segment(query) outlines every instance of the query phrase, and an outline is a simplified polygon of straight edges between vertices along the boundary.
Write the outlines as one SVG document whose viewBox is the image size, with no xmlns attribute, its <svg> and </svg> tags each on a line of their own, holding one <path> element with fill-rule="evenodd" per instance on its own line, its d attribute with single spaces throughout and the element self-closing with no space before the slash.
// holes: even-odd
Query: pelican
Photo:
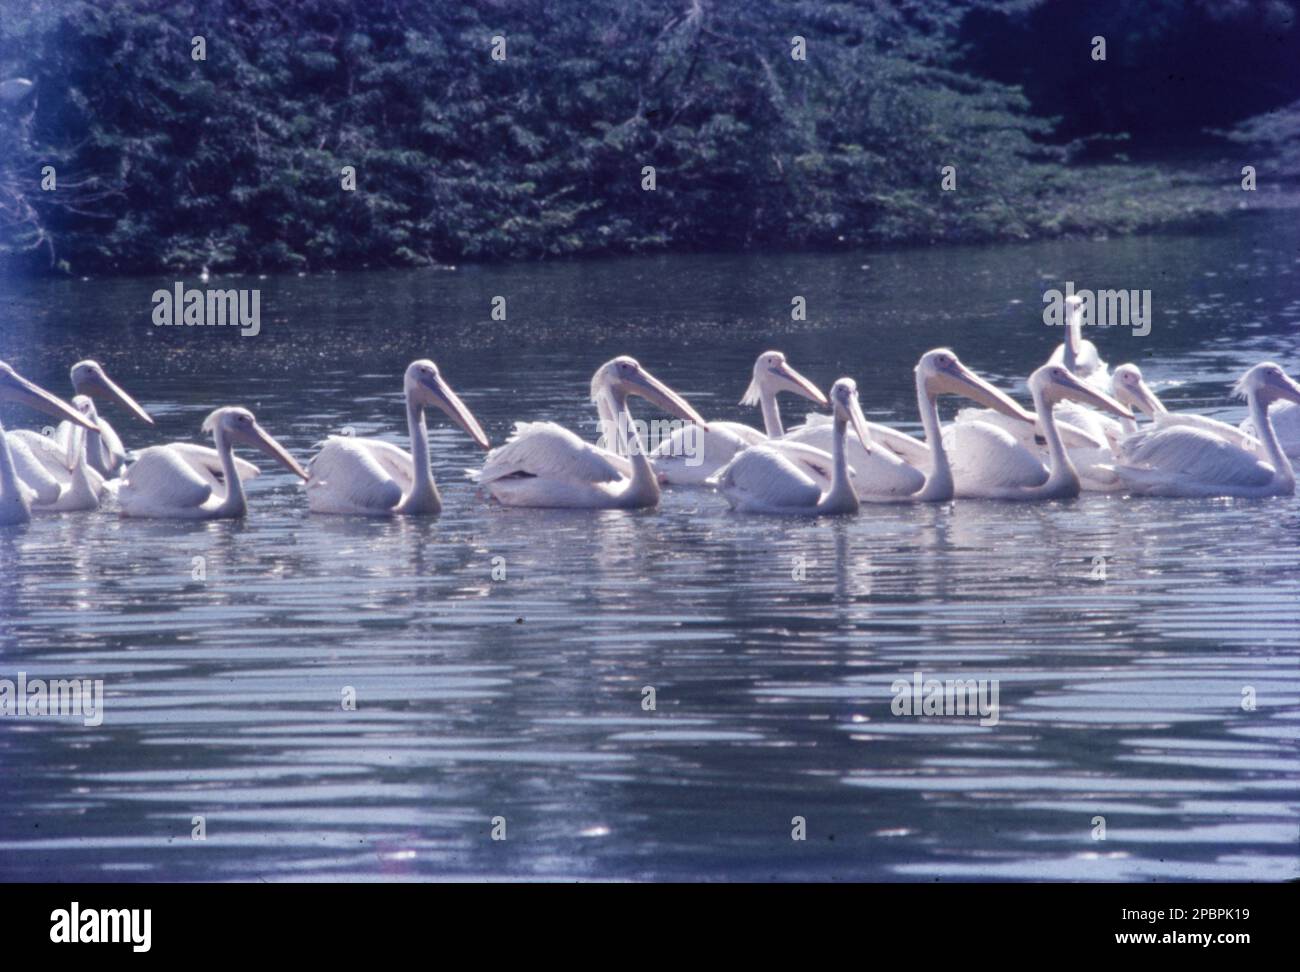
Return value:
<svg viewBox="0 0 1300 972">
<path fill-rule="evenodd" d="M 45 472 L 59 484 L 57 494 L 51 497 L 33 497 L 31 505 L 33 513 L 90 511 L 98 508 L 107 485 L 103 476 L 88 465 L 87 455 L 89 439 L 99 433 L 87 431 L 82 425 L 65 421 L 61 424 L 70 430 L 65 444 L 56 437 L 40 435 L 26 430 L 15 431 L 14 436 L 21 436 L 44 467 Z M 71 404 L 92 425 L 97 426 L 98 416 L 92 400 L 83 394 L 73 397 Z"/>
<path fill-rule="evenodd" d="M 717 488 L 735 511 L 746 513 L 811 515 L 817 516 L 850 514 L 858 511 L 860 502 L 851 480 L 845 445 L 848 427 L 852 423 L 862 443 L 871 441 L 860 409 L 856 382 L 846 377 L 836 381 L 831 390 L 830 399 L 833 410 L 832 475 L 828 486 L 824 488 L 783 452 L 770 444 L 761 444 L 744 450 L 722 469 L 716 477 Z"/>
<path fill-rule="evenodd" d="M 142 407 L 107 375 L 99 364 L 92 360 L 82 360 L 73 365 L 70 373 L 74 392 L 79 395 L 117 402 L 146 424 L 154 425 L 154 421 Z M 96 417 L 97 429 L 86 438 L 87 465 L 106 479 L 116 476 L 123 472 L 127 459 L 126 450 L 111 424 L 104 418 Z M 69 443 L 72 425 L 64 421 L 58 428 L 54 437 L 65 446 Z"/>
<path fill-rule="evenodd" d="M 1300 459 L 1300 407 L 1290 402 L 1280 402 L 1272 409 L 1269 416 L 1280 445 L 1285 455 L 1291 459 Z M 1253 437 L 1257 437 L 1256 427 L 1252 418 L 1248 417 L 1239 426 L 1240 431 Z"/>
<path fill-rule="evenodd" d="M 662 483 L 677 485 L 702 485 L 741 450 L 785 435 L 777 398 L 778 393 L 788 392 L 803 396 L 823 408 L 828 404 L 825 395 L 810 381 L 789 365 L 784 354 L 778 351 L 766 351 L 757 358 L 751 380 L 740 405 L 760 405 L 765 431 L 761 432 L 741 423 L 722 421 L 710 422 L 706 431 L 677 428 L 652 451 L 651 458 Z M 613 419 L 606 406 L 602 406 L 602 424 Z M 699 444 L 693 451 L 689 446 L 688 434 Z"/>
<path fill-rule="evenodd" d="M 89 420 L 69 405 L 16 373 L 8 364 L 0 362 L 0 401 L 19 402 L 58 418 L 67 420 L 86 429 L 94 429 Z M 35 491 L 20 479 L 14 461 L 10 438 L 0 425 L 0 525 L 14 525 L 29 522 L 31 515 L 31 501 L 37 497 Z M 45 493 L 48 500 L 58 497 Z"/>
<path fill-rule="evenodd" d="M 1132 493 L 1147 495 L 1208 497 L 1212 496 L 1261 497 L 1294 494 L 1295 474 L 1280 444 L 1268 412 L 1274 401 L 1300 402 L 1300 386 L 1274 362 L 1263 362 L 1249 369 L 1234 387 L 1236 394 L 1246 398 L 1253 428 L 1257 431 L 1268 461 L 1261 460 L 1254 452 L 1207 428 L 1194 426 L 1153 427 L 1126 437 L 1120 444 L 1121 457 L 1115 469 Z"/>
<path fill-rule="evenodd" d="M 982 441 L 972 441 L 969 429 L 954 429 L 951 435 L 961 440 L 964 451 L 976 456 L 975 465 L 985 476 L 971 487 L 975 496 L 991 485 L 1029 485 L 1047 480 L 1050 457 L 1042 416 L 1036 416 L 1033 426 L 986 409 L 962 409 L 955 424 L 986 423 L 1008 433 L 1012 441 L 984 430 Z M 1067 398 L 1059 402 L 1051 412 L 1059 435 L 1085 491 L 1116 491 L 1124 486 L 1113 470 L 1115 444 L 1125 435 L 1137 430 L 1134 418 L 1118 420 Z M 1154 417 L 1171 416 L 1143 380 L 1137 365 L 1125 364 L 1115 368 L 1110 381 L 1110 396 L 1131 410 L 1140 410 Z M 958 463 L 958 494 L 965 495 L 968 462 Z M 996 479 L 988 479 L 996 468 Z"/>
<path fill-rule="evenodd" d="M 983 422 L 955 423 L 951 428 L 954 446 L 960 457 L 960 467 L 954 470 L 958 496 L 1020 500 L 1069 498 L 1079 494 L 1081 487 L 1080 477 L 1070 457 L 1054 416 L 1054 407 L 1065 398 L 1105 410 L 1123 419 L 1132 419 L 1132 413 L 1106 393 L 1088 385 L 1061 365 L 1048 363 L 1030 374 L 1028 384 L 1047 445 L 1048 465 L 1044 467 L 1036 451 L 1025 447 L 1003 430 Z"/>
<path fill-rule="evenodd" d="M 439 515 L 443 505 L 431 471 L 425 415 L 426 406 L 439 407 L 482 448 L 489 448 L 489 441 L 474 416 L 442 378 L 434 361 L 422 359 L 410 363 L 404 375 L 404 389 L 411 453 L 379 439 L 331 435 L 308 466 L 309 477 L 306 486 L 310 510 L 322 513 L 372 515 Z"/>
<path fill-rule="evenodd" d="M 867 438 L 849 437 L 845 447 L 854 476 L 853 483 L 859 499 L 882 502 L 944 503 L 953 498 L 953 472 L 939 418 L 939 395 L 960 395 L 982 404 L 1023 425 L 1031 425 L 1035 418 L 965 365 L 950 348 L 936 348 L 921 355 L 914 372 L 917 383 L 917 406 L 926 436 L 924 443 L 903 433 L 865 422 Z M 826 426 L 812 425 L 792 432 L 773 446 L 786 449 L 795 444 L 825 448 L 829 445 Z M 887 429 L 897 447 L 879 448 L 877 429 Z M 917 461 L 906 460 L 904 454 L 916 457 Z M 814 476 L 815 480 L 827 481 L 827 477 Z"/>
<path fill-rule="evenodd" d="M 1100 389 L 1104 389 L 1109 381 L 1108 366 L 1099 356 L 1096 346 L 1082 336 L 1083 301 L 1078 295 L 1072 294 L 1065 298 L 1067 319 L 1065 340 L 1053 352 L 1046 363 L 1065 367 L 1071 374 Z"/>
<path fill-rule="evenodd" d="M 212 434 L 220 464 L 220 477 L 197 467 L 191 451 L 185 442 L 146 448 L 129 467 L 117 491 L 122 516 L 179 519 L 240 518 L 246 513 L 246 497 L 232 450 L 236 443 L 257 447 L 304 480 L 309 475 L 288 452 L 258 424 L 252 412 L 242 407 L 223 407 L 215 410 L 203 422 L 202 431 Z"/>
<path fill-rule="evenodd" d="M 1112 443 L 1125 430 L 1115 421 L 1073 401 L 1065 400 L 1047 413 L 1039 412 L 1032 426 L 987 410 L 963 409 L 948 433 L 959 461 L 954 465 L 958 495 L 983 496 L 990 490 L 1046 484 L 1049 472 L 1044 460 L 1051 461 L 1044 423 L 1049 413 L 1054 422 L 1055 429 L 1086 489 L 1111 490 L 1121 485 L 1107 464 L 1113 459 Z M 1061 367 L 1096 390 L 1115 398 L 1114 379 L 1093 343 L 1083 338 L 1083 300 L 1073 293 L 1064 299 L 1067 318 L 1065 340 L 1053 350 L 1046 364 Z"/>
<path fill-rule="evenodd" d="M 1115 398 L 1132 410 L 1144 413 L 1156 427 L 1188 426 L 1201 429 L 1221 437 L 1242 449 L 1256 454 L 1258 458 L 1268 459 L 1263 443 L 1252 433 L 1217 419 L 1186 412 L 1170 412 L 1152 389 L 1146 383 L 1139 368 L 1134 363 L 1117 366 L 1112 377 L 1112 391 Z M 1108 428 L 1107 434 L 1116 445 L 1123 436 L 1137 432 L 1136 422 L 1118 423 L 1120 435 L 1115 435 L 1115 430 Z"/>
<path fill-rule="evenodd" d="M 631 430 L 630 454 L 627 458 L 586 442 L 561 426 L 548 422 L 516 423 L 514 433 L 505 445 L 492 450 L 475 478 L 499 502 L 506 506 L 602 509 L 653 508 L 660 498 L 660 485 L 628 410 L 628 397 L 634 394 L 685 420 L 709 427 L 691 405 L 629 357 L 620 356 L 599 367 L 591 382 L 591 398 L 600 405 L 603 398 L 621 428 Z"/>
</svg>

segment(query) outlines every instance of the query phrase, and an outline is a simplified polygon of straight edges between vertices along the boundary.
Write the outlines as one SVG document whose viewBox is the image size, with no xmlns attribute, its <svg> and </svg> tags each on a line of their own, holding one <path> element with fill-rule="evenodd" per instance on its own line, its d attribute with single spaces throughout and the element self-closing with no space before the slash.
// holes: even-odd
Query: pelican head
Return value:
<svg viewBox="0 0 1300 972">
<path fill-rule="evenodd" d="M 66 420 L 91 431 L 98 428 L 67 403 L 19 375 L 6 363 L 0 361 L 0 401 L 8 401 L 21 403 L 62 420 Z"/>
<path fill-rule="evenodd" d="M 1140 411 L 1152 418 L 1158 414 L 1168 411 L 1156 394 L 1145 382 L 1141 371 L 1135 364 L 1127 363 L 1115 368 L 1112 374 L 1111 389 L 1115 399 L 1135 412 Z"/>
<path fill-rule="evenodd" d="M 154 421 L 140 405 L 108 376 L 97 362 L 88 359 L 75 363 L 71 370 L 71 378 L 74 389 L 79 395 L 106 398 L 117 402 L 145 423 L 153 425 Z"/>
<path fill-rule="evenodd" d="M 752 380 L 739 404 L 751 406 L 758 405 L 765 390 L 771 394 L 790 392 L 807 398 L 823 408 L 827 407 L 828 401 L 825 395 L 810 381 L 790 366 L 782 352 L 772 350 L 760 354 L 754 366 Z"/>
<path fill-rule="evenodd" d="M 870 451 L 872 442 L 867 426 L 866 420 L 861 410 L 856 382 L 852 378 L 842 377 L 833 384 L 830 394 L 830 404 L 836 421 L 851 424 L 865 448 Z"/>
<path fill-rule="evenodd" d="M 251 411 L 241 407 L 221 407 L 209 414 L 202 426 L 203 431 L 214 435 L 219 444 L 222 439 L 231 444 L 242 443 L 259 449 L 304 480 L 309 478 L 308 473 L 270 434 L 260 427 Z"/>
<path fill-rule="evenodd" d="M 428 359 L 419 359 L 409 364 L 404 377 L 404 386 L 407 400 L 423 407 L 436 407 L 445 413 L 483 449 L 491 448 L 489 441 L 477 420 L 441 376 L 435 363 Z"/>
<path fill-rule="evenodd" d="M 1238 396 L 1249 399 L 1253 397 L 1267 404 L 1280 400 L 1286 400 L 1300 404 L 1300 384 L 1286 374 L 1280 366 L 1273 362 L 1263 362 L 1252 367 L 1235 385 L 1234 391 Z"/>
<path fill-rule="evenodd" d="M 593 376 L 591 387 L 591 398 L 598 403 L 604 395 L 619 403 L 629 395 L 636 395 L 656 405 L 668 413 L 707 429 L 707 423 L 687 401 L 644 369 L 636 360 L 628 356 L 619 356 L 602 365 Z"/>
<path fill-rule="evenodd" d="M 933 397 L 943 394 L 960 395 L 1013 418 L 1032 423 L 1036 420 L 1034 414 L 1025 410 L 1007 395 L 977 375 L 964 365 L 950 349 L 940 348 L 925 352 L 914 370 L 927 395 Z"/>
<path fill-rule="evenodd" d="M 1067 398 L 1083 404 L 1104 410 L 1124 419 L 1134 419 L 1133 412 L 1109 395 L 1090 387 L 1061 365 L 1048 364 L 1039 368 L 1031 374 L 1028 380 L 1029 387 L 1036 400 L 1040 399 L 1050 407 Z"/>
<path fill-rule="evenodd" d="M 97 423 L 98 417 L 96 409 L 92 399 L 85 395 L 75 395 L 70 403 L 84 416 L 92 423 Z"/>
</svg>

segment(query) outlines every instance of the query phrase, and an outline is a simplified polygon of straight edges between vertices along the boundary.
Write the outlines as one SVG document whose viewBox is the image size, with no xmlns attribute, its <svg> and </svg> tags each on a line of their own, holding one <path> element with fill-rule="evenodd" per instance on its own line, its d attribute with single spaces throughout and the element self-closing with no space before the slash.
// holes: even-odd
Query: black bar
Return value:
<svg viewBox="0 0 1300 972">
<path fill-rule="evenodd" d="M 1237 948 L 1262 945 L 1279 949 L 1292 943 L 1298 884 L 1017 885 L 937 884 L 911 885 L 550 885 L 528 884 L 338 885 L 9 885 L 1 887 L 7 957 L 68 954 L 69 944 L 52 942 L 53 914 L 76 902 L 84 925 L 87 910 L 150 909 L 148 955 L 169 960 L 194 956 L 210 959 L 284 953 L 298 960 L 370 957 L 405 946 L 436 948 L 429 957 L 480 954 L 498 959 L 515 948 L 538 957 L 557 948 L 574 955 L 595 950 L 601 940 L 638 952 L 685 956 L 687 940 L 763 956 L 772 937 L 789 944 L 842 942 L 863 955 L 899 949 L 987 957 L 990 949 L 1048 946 L 1069 955 L 1171 945 L 1229 958 Z M 134 945 L 125 943 L 79 943 L 78 957 L 115 954 L 134 960 Z M 1245 936 L 1230 942 L 1217 936 Z"/>
</svg>

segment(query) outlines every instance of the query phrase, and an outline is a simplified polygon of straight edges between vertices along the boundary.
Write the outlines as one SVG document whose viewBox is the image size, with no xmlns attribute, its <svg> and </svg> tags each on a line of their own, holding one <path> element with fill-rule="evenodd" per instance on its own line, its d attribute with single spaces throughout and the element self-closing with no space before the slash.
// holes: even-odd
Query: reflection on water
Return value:
<svg viewBox="0 0 1300 972">
<path fill-rule="evenodd" d="M 987 502 L 867 509 L 855 519 L 824 522 L 737 517 L 709 492 L 671 491 L 658 512 L 507 511 L 487 504 L 461 474 L 481 459 L 464 434 L 435 419 L 430 442 L 447 512 L 439 520 L 381 521 L 310 516 L 292 477 L 260 460 L 245 523 L 160 523 L 71 514 L 0 532 L 0 676 L 104 678 L 106 720 L 0 719 L 0 876 L 10 879 L 312 879 L 470 877 L 817 879 L 1280 879 L 1300 877 L 1300 555 L 1300 501 L 1135 501 L 1103 496 L 1032 506 Z M 1042 290 L 1062 284 L 1152 288 L 1156 323 L 1146 340 L 1115 330 L 1092 336 L 1111 363 L 1135 359 L 1173 404 L 1238 419 L 1226 385 L 1265 355 L 1296 371 L 1300 294 L 1295 227 L 1278 221 L 1239 224 L 1222 235 L 838 256 L 667 258 L 221 283 L 264 288 L 261 336 L 155 330 L 147 322 L 152 280 L 7 282 L 0 308 L 0 357 L 59 391 L 73 359 L 94 355 L 160 419 L 156 432 L 109 412 L 129 445 L 196 436 L 203 416 L 216 404 L 245 404 L 301 458 L 327 430 L 404 436 L 399 374 L 409 358 L 429 354 L 498 442 L 517 418 L 551 418 L 594 434 L 585 386 L 595 365 L 617 351 L 635 354 L 709 416 L 759 420 L 736 405 L 755 354 L 774 345 L 825 388 L 842 372 L 857 376 L 868 413 L 915 430 L 910 367 L 925 348 L 951 343 L 973 367 L 1011 387 L 1060 337 L 1039 322 Z M 998 679 L 1001 720 L 894 717 L 891 683 L 919 671 L 932 678 Z M 494 294 L 509 296 L 510 322 L 487 320 Z M 788 322 L 792 295 L 808 297 L 809 322 Z M 807 840 L 791 840 L 792 817 L 806 819 Z M 507 840 L 490 839 L 496 816 L 506 818 Z M 6 409 L 6 423 L 34 425 L 30 416 Z"/>
</svg>

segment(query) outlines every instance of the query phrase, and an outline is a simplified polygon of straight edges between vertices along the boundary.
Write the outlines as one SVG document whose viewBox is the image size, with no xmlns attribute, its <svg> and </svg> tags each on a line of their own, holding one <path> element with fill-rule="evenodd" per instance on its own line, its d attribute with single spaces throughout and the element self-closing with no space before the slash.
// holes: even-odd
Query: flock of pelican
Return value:
<svg viewBox="0 0 1300 972">
<path fill-rule="evenodd" d="M 914 369 L 922 440 L 865 419 L 853 378 L 839 378 L 825 394 L 775 350 L 760 354 L 742 404 L 759 406 L 764 428 L 704 419 L 684 398 L 628 356 L 602 364 L 591 381 L 591 398 L 606 433 L 599 446 L 550 421 L 518 422 L 507 442 L 493 450 L 482 427 L 429 359 L 411 362 L 403 378 L 410 451 L 379 439 L 330 435 L 305 468 L 242 407 L 218 407 L 202 424 L 214 448 L 178 441 L 129 453 L 93 400 L 114 402 L 143 423 L 154 424 L 148 413 L 92 360 L 72 367 L 73 398 L 68 404 L 0 363 L 0 401 L 20 402 L 61 420 L 53 434 L 0 429 L 0 525 L 28 522 L 33 513 L 91 511 L 113 497 L 122 516 L 197 519 L 240 517 L 247 511 L 244 484 L 259 468 L 233 454 L 236 445 L 257 448 L 303 480 L 311 512 L 358 515 L 438 515 L 443 505 L 430 466 L 425 410 L 436 407 L 489 454 L 471 478 L 499 504 L 516 507 L 606 509 L 653 507 L 665 486 L 710 486 L 743 513 L 825 515 L 854 513 L 863 502 L 943 502 L 962 497 L 1019 500 L 1070 498 L 1084 491 L 1187 497 L 1261 497 L 1294 494 L 1295 478 L 1290 459 L 1300 458 L 1300 386 L 1274 362 L 1250 367 L 1233 389 L 1246 400 L 1249 417 L 1238 426 L 1195 414 L 1169 412 L 1132 363 L 1110 370 L 1082 334 L 1081 305 L 1072 297 L 1065 341 L 1027 380 L 1033 408 L 1026 409 L 942 348 L 925 352 Z M 634 396 L 687 423 L 649 451 L 628 411 Z M 803 424 L 786 430 L 777 403 L 782 392 L 801 396 L 831 414 L 810 413 Z M 937 408 L 941 394 L 973 401 L 944 426 Z"/>
</svg>

